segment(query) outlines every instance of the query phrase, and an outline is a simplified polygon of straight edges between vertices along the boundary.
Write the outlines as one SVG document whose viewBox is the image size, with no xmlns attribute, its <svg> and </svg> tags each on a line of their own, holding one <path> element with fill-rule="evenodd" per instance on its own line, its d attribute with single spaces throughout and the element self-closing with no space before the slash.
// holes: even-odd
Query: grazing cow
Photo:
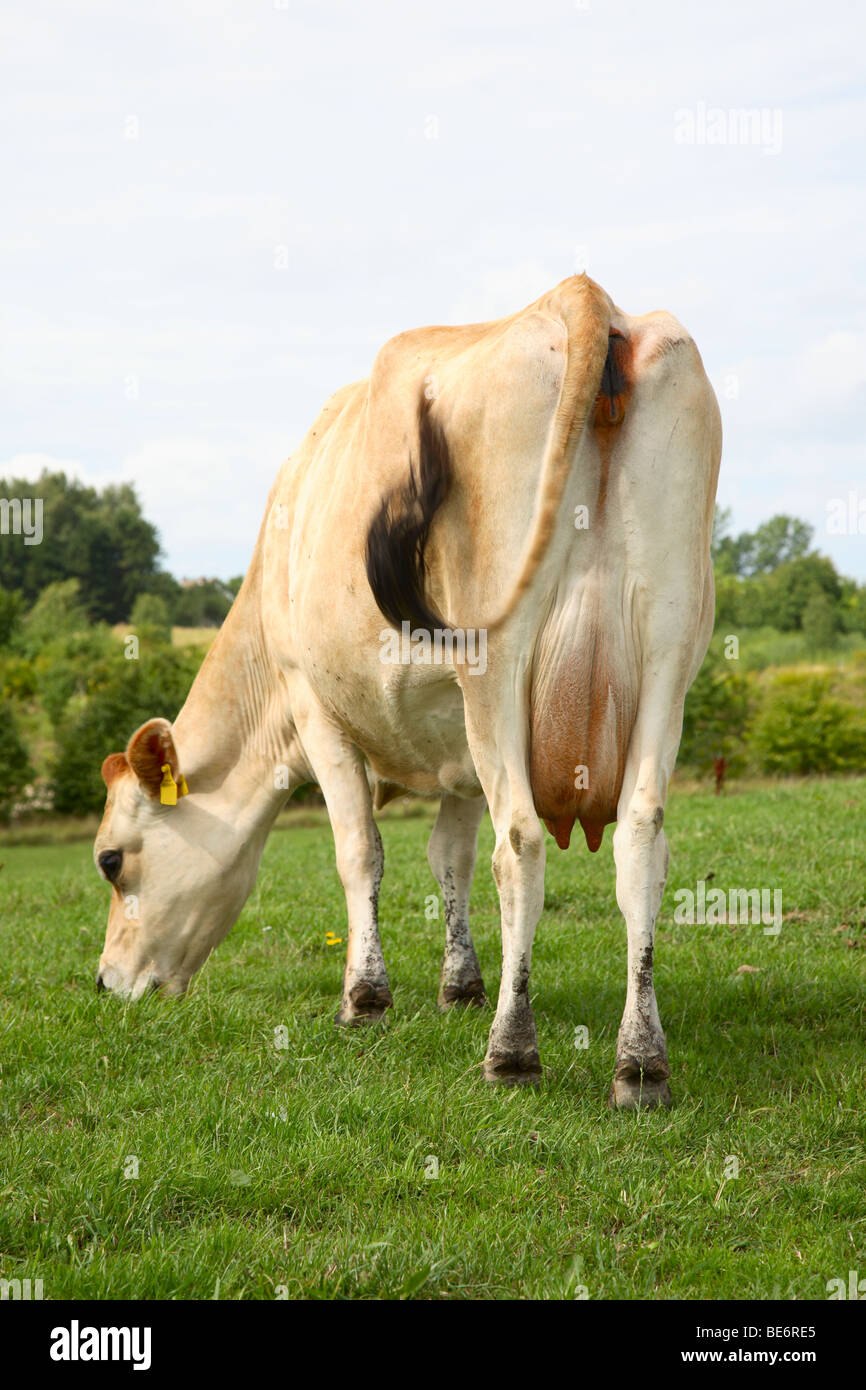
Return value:
<svg viewBox="0 0 866 1390">
<path fill-rule="evenodd" d="M 114 888 L 97 985 L 133 999 L 151 987 L 178 994 L 234 923 L 253 885 L 268 830 L 295 787 L 317 782 L 328 807 L 348 913 L 348 946 L 339 1022 L 378 1018 L 392 1002 L 376 921 L 383 855 L 373 811 L 403 790 L 441 798 L 427 856 L 444 898 L 446 930 L 439 999 L 441 1006 L 485 1001 L 467 916 L 478 826 L 486 803 L 496 831 L 492 867 L 501 903 L 502 977 L 483 1070 L 489 1082 L 531 1082 L 541 1075 L 529 985 L 532 938 L 543 906 L 546 826 L 563 849 L 577 820 L 592 852 L 612 822 L 617 896 L 629 936 L 627 990 L 610 1100 L 621 1108 L 669 1102 L 668 1061 L 653 987 L 653 937 L 668 864 L 663 809 L 681 732 L 683 700 L 705 654 L 715 611 L 710 541 L 721 437 L 718 407 L 695 345 L 676 319 L 661 311 L 631 319 L 587 276 L 571 277 L 519 313 L 495 322 L 407 331 L 384 345 L 367 380 L 344 387 L 329 400 L 300 448 L 278 474 L 245 582 L 174 724 L 153 718 L 102 766 L 108 801 L 95 846 L 96 864 Z"/>
</svg>

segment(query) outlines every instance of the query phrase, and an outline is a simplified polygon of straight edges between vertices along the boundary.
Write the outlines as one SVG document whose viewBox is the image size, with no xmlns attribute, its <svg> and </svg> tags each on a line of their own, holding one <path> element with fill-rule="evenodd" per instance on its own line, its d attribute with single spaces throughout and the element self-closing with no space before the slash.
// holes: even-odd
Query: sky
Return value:
<svg viewBox="0 0 866 1390">
<path fill-rule="evenodd" d="M 866 73 L 866 11 L 858 0 L 730 0 L 712 8 L 684 0 L 415 0 L 186 0 L 5 2 L 0 22 L 2 131 L 0 476 L 36 477 L 47 466 L 97 484 L 131 480 L 163 540 L 166 566 L 179 577 L 238 575 L 248 565 L 270 483 L 335 388 L 367 375 L 376 350 L 395 332 L 429 323 L 478 321 L 515 312 L 574 271 L 586 269 L 629 314 L 669 309 L 694 335 L 719 398 L 726 432 L 718 501 L 731 509 L 735 533 L 782 511 L 806 519 L 841 572 L 866 580 Z M 851 509 L 839 535 L 838 501 Z"/>
</svg>

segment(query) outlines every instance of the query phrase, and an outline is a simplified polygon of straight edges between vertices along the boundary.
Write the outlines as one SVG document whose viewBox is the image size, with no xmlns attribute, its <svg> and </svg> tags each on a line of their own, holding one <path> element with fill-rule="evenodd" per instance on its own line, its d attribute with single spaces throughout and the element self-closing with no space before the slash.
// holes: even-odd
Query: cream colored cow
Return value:
<svg viewBox="0 0 866 1390">
<path fill-rule="evenodd" d="M 446 936 L 439 1003 L 483 1002 L 484 992 L 467 916 L 477 830 L 486 803 L 496 832 L 493 868 L 501 902 L 502 976 L 483 1072 L 489 1081 L 534 1081 L 541 1074 L 529 987 L 532 942 L 543 904 L 546 825 L 563 848 L 577 819 L 592 851 L 613 822 L 616 889 L 628 932 L 628 985 L 610 1099 L 621 1107 L 669 1101 L 668 1063 L 653 987 L 653 935 L 667 868 L 663 810 L 681 731 L 683 699 L 707 648 L 714 611 L 710 540 L 721 436 L 718 407 L 694 342 L 665 312 L 629 318 L 590 279 L 570 277 L 523 311 L 495 323 L 407 331 L 384 345 L 368 379 L 337 391 L 275 481 L 246 581 L 173 726 L 153 719 L 103 765 L 108 797 L 94 858 L 114 887 L 98 985 L 134 999 L 151 987 L 178 994 L 234 923 L 253 885 L 269 827 L 293 790 L 309 780 L 321 786 L 330 816 L 348 912 L 348 945 L 340 1022 L 377 1017 L 392 1003 L 376 920 L 383 851 L 372 811 L 401 790 L 442 798 L 427 857 L 446 901 Z"/>
</svg>

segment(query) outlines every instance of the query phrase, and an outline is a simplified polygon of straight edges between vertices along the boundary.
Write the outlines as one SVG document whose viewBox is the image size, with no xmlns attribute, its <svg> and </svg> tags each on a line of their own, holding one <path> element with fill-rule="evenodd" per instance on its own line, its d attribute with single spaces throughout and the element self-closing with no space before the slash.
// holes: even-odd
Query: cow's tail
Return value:
<svg viewBox="0 0 866 1390">
<path fill-rule="evenodd" d="M 431 400 L 423 394 L 418 409 L 418 463 L 410 457 L 408 480 L 384 499 L 369 529 L 366 548 L 366 569 L 368 581 L 379 608 L 388 621 L 398 628 L 406 620 L 416 629 L 446 628 L 448 624 L 432 605 L 425 594 L 426 580 L 425 550 L 433 517 L 446 498 L 452 481 L 452 467 L 447 441 L 439 421 L 431 412 Z"/>
<path fill-rule="evenodd" d="M 610 309 L 605 295 L 594 282 L 582 275 L 566 281 L 532 307 L 558 317 L 567 330 L 566 365 L 543 463 L 534 517 L 516 581 L 496 616 L 476 625 L 493 631 L 505 622 L 531 584 L 551 540 L 577 442 L 596 399 L 609 351 Z M 418 417 L 419 463 L 410 460 L 408 481 L 385 498 L 368 531 L 366 565 L 369 583 L 380 610 L 395 627 L 408 620 L 413 628 L 430 629 L 449 626 L 425 595 L 425 549 L 433 517 L 447 496 L 453 475 L 447 440 L 426 396 L 422 398 Z"/>
<path fill-rule="evenodd" d="M 566 365 L 543 463 L 533 522 L 515 583 L 498 613 L 485 624 L 489 631 L 499 627 L 510 616 L 529 587 L 545 555 L 555 528 L 575 449 L 598 394 L 609 348 L 610 308 L 601 288 L 584 275 L 565 282 L 539 303 L 538 307 L 559 318 L 567 330 Z"/>
</svg>

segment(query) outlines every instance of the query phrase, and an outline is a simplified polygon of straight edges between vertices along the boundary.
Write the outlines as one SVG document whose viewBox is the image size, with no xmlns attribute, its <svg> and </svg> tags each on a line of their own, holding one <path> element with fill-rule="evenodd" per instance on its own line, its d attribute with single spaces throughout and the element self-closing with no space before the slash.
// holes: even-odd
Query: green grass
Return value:
<svg viewBox="0 0 866 1390">
<path fill-rule="evenodd" d="M 723 657 L 728 634 L 736 634 L 739 642 L 737 669 L 742 672 L 762 671 L 771 668 L 796 666 L 813 667 L 817 664 L 825 665 L 845 675 L 849 667 L 862 668 L 866 657 L 866 635 L 859 632 L 839 632 L 830 648 L 818 648 L 802 630 L 783 632 L 771 627 L 742 628 L 735 624 L 721 620 L 712 639 L 712 650 Z"/>
<path fill-rule="evenodd" d="M 826 1281 L 866 1267 L 864 1120 L 865 778 L 733 789 L 725 797 L 675 791 L 666 818 L 673 859 L 658 932 L 656 984 L 671 1057 L 673 1111 L 615 1115 L 605 1107 L 625 986 L 625 932 L 615 904 L 609 829 L 599 855 L 549 848 L 546 909 L 536 938 L 532 987 L 545 1080 L 536 1090 L 491 1090 L 479 1078 L 491 1010 L 439 1016 L 435 1005 L 442 927 L 425 916 L 425 898 L 435 890 L 423 857 L 430 816 L 386 819 L 382 933 L 396 1005 L 387 1029 L 335 1029 L 344 946 L 326 946 L 327 929 L 344 938 L 343 902 L 326 822 L 273 834 L 255 892 L 240 921 L 181 1002 L 149 998 L 129 1007 L 93 992 L 107 904 L 86 844 L 2 847 L 0 1278 L 43 1278 L 46 1298 L 272 1298 L 281 1284 L 291 1297 L 573 1297 L 583 1286 L 591 1298 L 826 1298 Z M 782 888 L 786 921 L 778 939 L 756 927 L 674 925 L 673 891 L 714 873 L 713 886 Z M 498 983 L 499 935 L 486 820 L 473 899 L 475 940 L 491 996 Z M 574 1048 L 576 1025 L 589 1028 L 589 1048 Z M 738 1159 L 739 1177 L 723 1180 L 729 1155 Z M 138 1178 L 123 1175 L 129 1154 L 138 1157 Z M 274 1046 L 277 1026 L 287 1028 L 288 1048 Z"/>
</svg>

